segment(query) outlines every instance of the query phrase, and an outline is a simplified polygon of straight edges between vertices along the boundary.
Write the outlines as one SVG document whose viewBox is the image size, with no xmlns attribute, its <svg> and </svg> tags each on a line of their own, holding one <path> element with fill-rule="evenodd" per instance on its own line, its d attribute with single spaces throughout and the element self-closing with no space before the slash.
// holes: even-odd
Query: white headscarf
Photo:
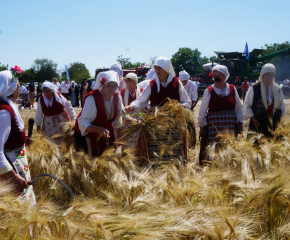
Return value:
<svg viewBox="0 0 290 240">
<path fill-rule="evenodd" d="M 181 71 L 179 73 L 179 79 L 180 81 L 187 80 L 191 77 L 190 76 L 185 70 Z"/>
<path fill-rule="evenodd" d="M 0 99 L 2 99 L 8 103 L 13 110 L 15 117 L 16 122 L 20 132 L 22 132 L 24 128 L 24 123 L 22 119 L 18 110 L 15 105 L 8 97 L 9 96 L 17 89 L 17 84 L 18 80 L 17 78 L 13 78 L 13 75 L 11 71 L 6 70 L 0 72 Z"/>
<path fill-rule="evenodd" d="M 42 84 L 41 88 L 44 89 L 42 88 L 47 88 L 53 91 L 56 101 L 62 104 L 61 98 L 59 97 L 58 92 L 58 87 L 52 83 L 47 81 L 46 81 Z M 51 107 L 52 107 L 53 101 L 53 97 L 50 101 L 44 94 L 42 95 L 45 103 L 48 108 Z"/>
<path fill-rule="evenodd" d="M 154 69 L 150 69 L 147 73 L 146 76 L 146 80 L 151 80 L 156 78 L 156 73 Z"/>
<path fill-rule="evenodd" d="M 105 85 L 109 83 L 110 82 L 116 82 L 119 87 L 119 79 L 118 75 L 115 71 L 109 70 L 111 71 L 101 72 L 99 73 L 96 80 L 96 84 L 94 86 L 94 90 L 97 89 L 101 91 L 104 86 L 102 83 L 101 85 L 101 81 L 104 82 Z M 103 80 L 104 79 L 106 80 Z"/>
<path fill-rule="evenodd" d="M 156 65 L 164 69 L 169 75 L 168 80 L 167 78 L 167 83 L 171 82 L 173 78 L 174 76 L 175 78 L 175 72 L 173 68 L 172 64 L 170 60 L 164 57 L 160 57 L 156 59 L 154 65 Z M 160 88 L 160 81 L 157 75 L 155 81 L 157 85 L 157 91 L 159 94 Z"/>
<path fill-rule="evenodd" d="M 263 76 L 264 74 L 268 72 L 276 73 L 276 69 L 274 65 L 270 63 L 268 63 L 263 66 L 260 73 L 259 80 L 261 83 L 261 90 L 262 100 L 264 105 L 266 109 L 268 109 L 267 98 L 266 94 L 267 90 L 265 85 L 263 81 L 262 82 Z M 270 84 L 272 91 L 274 99 L 274 104 L 273 108 L 276 109 L 281 109 L 282 103 L 283 103 L 283 99 L 280 98 L 280 93 L 281 89 L 278 84 L 275 83 L 275 78 L 271 84 Z"/>
<path fill-rule="evenodd" d="M 123 77 L 123 73 L 121 64 L 119 63 L 121 62 L 116 61 L 118 62 L 113 63 L 111 67 L 110 66 L 110 70 L 117 72 L 119 76 Z"/>
<path fill-rule="evenodd" d="M 136 74 L 134 73 L 128 73 L 126 76 L 127 80 L 129 78 L 134 80 L 135 81 L 137 85 L 136 94 L 136 99 L 141 95 L 141 91 L 139 86 L 138 85 L 138 78 Z M 124 94 L 124 100 L 125 106 L 128 106 L 129 104 L 129 89 L 126 87 Z"/>
<path fill-rule="evenodd" d="M 228 71 L 228 68 L 225 66 L 221 65 L 217 65 L 212 68 L 212 73 L 215 69 L 216 70 L 222 73 L 225 77 L 225 81 L 227 81 L 230 75 Z"/>
</svg>

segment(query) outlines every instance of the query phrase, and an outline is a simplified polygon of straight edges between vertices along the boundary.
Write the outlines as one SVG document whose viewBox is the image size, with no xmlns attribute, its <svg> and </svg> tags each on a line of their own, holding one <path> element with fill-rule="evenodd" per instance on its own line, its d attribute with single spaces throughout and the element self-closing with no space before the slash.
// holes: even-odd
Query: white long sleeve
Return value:
<svg viewBox="0 0 290 240">
<path fill-rule="evenodd" d="M 71 121 L 75 120 L 76 116 L 74 109 L 71 104 L 65 97 L 60 94 L 62 102 L 62 106 L 63 105 L 65 110 L 70 118 Z"/>
<path fill-rule="evenodd" d="M 243 114 L 244 120 L 251 118 L 254 114 L 251 108 L 252 106 L 254 94 L 253 90 L 253 86 L 252 88 L 251 86 L 247 93 L 245 99 L 243 107 Z M 282 118 L 284 118 L 286 114 L 286 109 L 284 100 L 282 100 L 282 104 L 281 108 L 282 112 Z M 283 93 L 284 92 L 280 91 L 280 99 L 282 99 L 284 98 Z M 271 95 L 268 100 L 267 98 L 267 102 L 271 104 L 270 99 L 272 99 Z M 275 111 L 274 109 L 273 113 L 273 115 Z"/>
<path fill-rule="evenodd" d="M 208 89 L 206 89 L 203 95 L 203 97 L 200 108 L 198 119 L 198 127 L 202 127 L 207 125 L 207 121 L 206 117 L 208 110 L 209 103 L 210 101 L 211 95 Z M 237 116 L 237 122 L 243 122 L 243 109 L 240 101 L 239 96 L 236 89 L 235 90 L 235 103 L 236 101 L 235 108 L 235 112 Z M 224 94 L 224 96 L 228 96 L 230 93 L 229 87 L 227 83 Z M 219 95 L 221 94 L 220 89 L 217 88 L 213 85 L 212 85 L 215 92 Z"/>
<path fill-rule="evenodd" d="M 245 98 L 243 106 L 243 112 L 244 120 L 246 120 L 253 116 L 254 116 L 254 114 L 251 108 L 252 107 L 253 97 L 253 87 L 249 87 L 251 88 L 247 91 Z"/>
<path fill-rule="evenodd" d="M 0 128 L 0 175 L 1 175 L 10 171 L 13 169 L 12 167 L 6 158 L 4 152 L 4 146 L 7 141 L 11 131 L 11 117 L 10 113 L 6 110 L 1 110 L 0 113 L 0 123 L 1 121 Z"/>
<path fill-rule="evenodd" d="M 41 126 L 41 125 L 43 118 L 43 114 L 42 107 L 40 102 L 40 98 L 39 101 L 37 103 L 37 108 L 35 117 L 35 121 L 37 126 Z"/>
<path fill-rule="evenodd" d="M 64 97 L 60 94 L 61 99 L 62 103 L 63 106 L 69 117 L 71 121 L 75 120 L 76 116 L 75 112 L 70 102 Z M 43 113 L 41 104 L 39 99 L 37 104 L 37 108 L 35 118 L 36 124 L 37 126 L 41 126 L 43 118 Z"/>
<path fill-rule="evenodd" d="M 88 96 L 85 101 L 84 107 L 83 108 L 82 113 L 78 119 L 78 123 L 82 136 L 84 136 L 87 134 L 86 130 L 88 126 L 90 126 L 97 116 L 97 107 L 93 96 Z M 115 118 L 117 119 L 122 115 L 123 105 L 121 96 L 119 94 L 119 99 L 118 108 L 117 113 L 118 111 L 118 116 Z"/>
<path fill-rule="evenodd" d="M 151 85 L 149 84 L 145 86 L 145 88 L 139 97 L 129 105 L 132 106 L 133 106 L 135 111 L 139 111 L 145 108 L 147 105 L 149 101 L 151 94 Z M 179 87 L 180 103 L 185 107 L 189 109 L 190 109 L 191 105 L 191 101 L 183 86 L 181 82 L 179 80 Z M 167 83 L 163 84 L 165 83 L 160 82 L 160 84 L 164 85 L 166 84 L 167 86 Z"/>
</svg>

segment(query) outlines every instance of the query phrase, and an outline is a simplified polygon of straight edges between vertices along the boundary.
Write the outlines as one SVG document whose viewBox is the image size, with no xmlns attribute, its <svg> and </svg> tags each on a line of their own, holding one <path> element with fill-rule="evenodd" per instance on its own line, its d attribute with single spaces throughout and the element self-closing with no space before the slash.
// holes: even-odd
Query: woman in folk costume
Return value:
<svg viewBox="0 0 290 240">
<path fill-rule="evenodd" d="M 194 104 L 197 100 L 198 97 L 197 88 L 194 82 L 190 80 L 189 81 L 190 75 L 184 70 L 179 72 L 179 79 L 182 83 L 184 87 L 184 88 L 188 95 L 191 100 L 192 104 L 191 105 L 191 110 Z"/>
<path fill-rule="evenodd" d="M 50 82 L 43 82 L 42 88 L 43 94 L 40 98 L 37 105 L 36 117 L 35 118 L 37 126 L 37 131 L 40 132 L 42 131 L 48 137 L 50 137 L 58 132 L 62 129 L 62 123 L 67 122 L 70 120 L 73 121 L 75 118 L 75 113 L 73 108 L 69 101 L 64 97 L 57 91 L 57 86 Z M 42 123 L 42 129 L 40 128 Z"/>
<path fill-rule="evenodd" d="M 198 96 L 196 84 L 193 81 L 189 80 L 190 76 L 185 70 L 179 72 L 179 79 L 182 83 L 186 92 L 191 100 L 191 108 L 192 110 L 195 103 L 197 100 Z M 191 121 L 189 124 L 188 122 L 188 129 L 190 134 L 189 143 L 189 147 L 191 148 L 195 146 L 196 142 L 196 130 L 194 125 Z"/>
<path fill-rule="evenodd" d="M 126 75 L 126 81 L 125 79 L 126 87 L 126 88 L 121 90 L 120 94 L 122 98 L 124 107 L 125 106 L 128 106 L 140 96 L 143 90 L 143 89 L 138 86 L 138 78 L 136 74 L 134 73 L 130 73 Z M 140 130 L 133 134 L 132 133 L 127 141 L 127 144 L 131 147 L 129 148 L 135 149 L 137 144 L 137 142 L 140 132 Z M 134 119 L 137 119 L 138 117 L 139 116 L 134 116 Z M 130 122 L 129 124 L 125 124 L 125 125 L 130 126 Z"/>
<path fill-rule="evenodd" d="M 119 81 L 117 73 L 113 71 L 108 71 L 106 72 L 102 72 L 98 74 L 96 83 L 93 91 L 89 93 L 85 99 L 84 105 L 82 111 L 78 116 L 76 120 L 75 145 L 76 150 L 84 150 L 91 158 L 101 156 L 106 149 L 114 146 L 115 137 L 112 122 L 119 117 L 122 113 L 123 106 L 121 96 L 116 91 L 119 85 Z"/>
<path fill-rule="evenodd" d="M 19 83 L 15 73 L 8 71 L 2 71 L 0 74 L 0 117 L 1 121 L 0 128 L 0 180 L 12 180 L 16 187 L 15 193 L 19 194 L 23 193 L 27 200 L 31 201 L 31 204 L 35 204 L 35 198 L 32 186 L 28 186 L 27 181 L 31 180 L 26 151 L 25 144 L 30 142 L 32 139 L 26 136 L 25 132 L 24 123 L 14 103 L 19 96 Z"/>
<path fill-rule="evenodd" d="M 285 104 L 283 98 L 283 93 L 279 85 L 275 83 L 275 76 L 276 70 L 274 65 L 270 63 L 263 65 L 259 78 L 259 82 L 255 83 L 248 91 L 245 100 L 243 108 L 244 118 L 245 120 L 250 118 L 249 130 L 259 133 L 263 133 L 267 137 L 272 137 L 273 133 L 272 134 L 271 130 L 275 130 L 280 121 L 282 117 L 285 117 Z M 268 121 L 271 119 L 272 121 Z"/>
<path fill-rule="evenodd" d="M 79 89 L 76 83 L 74 82 L 76 81 L 71 81 L 71 85 L 69 90 L 71 102 L 71 105 L 74 107 L 79 107 Z"/>
<path fill-rule="evenodd" d="M 140 96 L 137 100 L 132 102 L 130 105 L 125 107 L 123 111 L 127 113 L 135 111 L 139 111 L 145 108 L 150 100 L 151 109 L 155 107 L 163 106 L 168 100 L 168 98 L 175 100 L 179 102 L 185 107 L 189 109 L 191 105 L 191 102 L 182 84 L 175 75 L 173 67 L 169 59 L 162 57 L 160 57 L 155 60 L 154 67 L 156 74 L 156 78 L 150 81 L 150 82 L 145 88 Z M 178 152 L 182 151 L 183 156 L 187 157 L 187 146 L 186 141 L 183 141 L 182 149 L 176 149 L 174 156 Z M 149 145 L 149 152 L 145 157 L 153 159 L 154 158 L 154 154 L 150 149 L 154 149 L 156 146 Z M 150 138 L 148 142 L 151 142 Z M 173 140 L 179 140 L 178 138 Z"/>
<path fill-rule="evenodd" d="M 173 67 L 170 60 L 164 57 L 160 57 L 155 60 L 154 67 L 156 74 L 156 78 L 150 81 L 150 82 L 144 90 L 139 98 L 128 106 L 124 108 L 124 111 L 129 112 L 138 111 L 144 109 L 147 105 L 150 100 L 151 103 L 151 107 L 164 105 L 167 101 L 166 98 L 174 99 L 178 101 L 187 108 L 189 109 L 191 105 L 191 102 L 182 84 L 175 75 Z"/>
<path fill-rule="evenodd" d="M 198 119 L 198 125 L 200 128 L 201 143 L 200 150 L 199 161 L 200 165 L 203 165 L 203 162 L 206 158 L 206 149 L 209 144 L 215 143 L 219 143 L 221 139 L 217 134 L 227 132 L 231 134 L 240 134 L 244 128 L 242 127 L 243 121 L 243 115 L 242 106 L 237 91 L 233 85 L 225 83 L 230 75 L 226 66 L 216 65 L 212 70 L 212 75 L 214 82 L 214 84 L 206 89 L 204 93 L 200 108 Z"/>
<path fill-rule="evenodd" d="M 87 79 L 84 79 L 82 82 L 80 89 L 81 102 L 81 106 L 82 108 L 84 104 L 84 100 L 87 94 L 93 90 L 91 88 L 87 81 Z"/>
<path fill-rule="evenodd" d="M 126 81 L 125 79 L 126 87 L 127 88 L 122 89 L 120 92 L 123 102 L 124 106 L 128 106 L 140 96 L 143 90 L 138 86 L 138 78 L 136 74 L 134 73 L 130 73 L 126 75 Z"/>
</svg>

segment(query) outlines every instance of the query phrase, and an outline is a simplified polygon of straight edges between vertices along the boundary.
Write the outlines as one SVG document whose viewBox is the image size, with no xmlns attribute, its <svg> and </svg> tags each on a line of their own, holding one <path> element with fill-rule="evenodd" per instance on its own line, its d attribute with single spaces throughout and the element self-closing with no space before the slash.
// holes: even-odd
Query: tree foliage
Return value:
<svg viewBox="0 0 290 240">
<path fill-rule="evenodd" d="M 35 73 L 35 77 L 34 81 L 38 82 L 42 82 L 46 80 L 51 81 L 56 77 L 59 77 L 59 75 L 57 72 L 57 64 L 53 62 L 53 61 L 46 58 L 42 58 L 44 59 L 38 59 L 34 60 L 34 63 L 32 67 Z"/>
<path fill-rule="evenodd" d="M 290 77 L 290 50 L 286 51 L 288 52 L 284 52 L 284 53 L 269 60 L 264 61 L 263 64 L 269 63 L 270 62 L 274 64 L 276 68 L 276 80 L 280 81 L 284 79 L 286 77 Z M 285 43 L 280 43 L 282 44 L 277 43 L 271 44 L 269 45 L 265 44 L 265 49 L 261 54 L 261 56 L 265 56 L 265 55 L 273 53 L 279 51 L 289 48 L 290 48 L 290 44 L 287 40 Z"/>
<path fill-rule="evenodd" d="M 31 69 L 23 70 L 21 76 L 20 74 L 19 81 L 21 81 L 23 83 L 27 83 L 31 81 L 35 81 L 36 72 L 35 71 L 33 68 L 29 68 Z"/>
<path fill-rule="evenodd" d="M 8 70 L 8 64 L 6 67 L 3 63 L 2 65 L 0 61 L 0 71 Z"/>
<path fill-rule="evenodd" d="M 78 83 L 80 83 L 83 79 L 87 79 L 91 77 L 89 71 L 85 65 L 84 63 L 78 62 L 73 62 L 75 63 L 71 63 L 68 65 L 68 69 L 70 80 L 74 80 Z M 66 71 L 64 71 L 61 73 L 63 81 L 66 77 Z"/>
<path fill-rule="evenodd" d="M 191 76 L 198 73 L 202 73 L 204 71 L 202 67 L 202 65 L 209 62 L 208 58 L 206 57 L 201 57 L 201 53 L 197 48 L 193 50 L 189 48 L 185 47 L 186 48 L 179 48 L 179 49 L 172 57 L 171 61 L 175 70 L 176 74 L 183 70 L 186 70 L 189 74 Z"/>
<path fill-rule="evenodd" d="M 137 67 L 146 65 L 146 63 L 142 62 L 138 62 L 132 63 L 130 58 L 126 58 L 121 55 L 120 57 L 119 55 L 117 61 L 119 61 L 122 67 L 122 69 L 135 68 Z"/>
</svg>

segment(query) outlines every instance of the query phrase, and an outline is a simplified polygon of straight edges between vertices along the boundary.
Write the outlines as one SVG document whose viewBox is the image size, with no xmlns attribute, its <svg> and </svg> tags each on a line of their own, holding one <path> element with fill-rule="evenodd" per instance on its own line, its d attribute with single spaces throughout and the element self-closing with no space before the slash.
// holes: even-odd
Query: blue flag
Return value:
<svg viewBox="0 0 290 240">
<path fill-rule="evenodd" d="M 67 79 L 68 78 L 70 84 L 70 81 L 68 69 L 66 65 L 65 64 L 66 74 Z"/>
<path fill-rule="evenodd" d="M 248 45 L 246 41 L 245 50 L 244 51 L 246 54 L 246 59 L 248 59 L 249 61 L 250 57 L 249 50 L 248 49 Z"/>
</svg>

